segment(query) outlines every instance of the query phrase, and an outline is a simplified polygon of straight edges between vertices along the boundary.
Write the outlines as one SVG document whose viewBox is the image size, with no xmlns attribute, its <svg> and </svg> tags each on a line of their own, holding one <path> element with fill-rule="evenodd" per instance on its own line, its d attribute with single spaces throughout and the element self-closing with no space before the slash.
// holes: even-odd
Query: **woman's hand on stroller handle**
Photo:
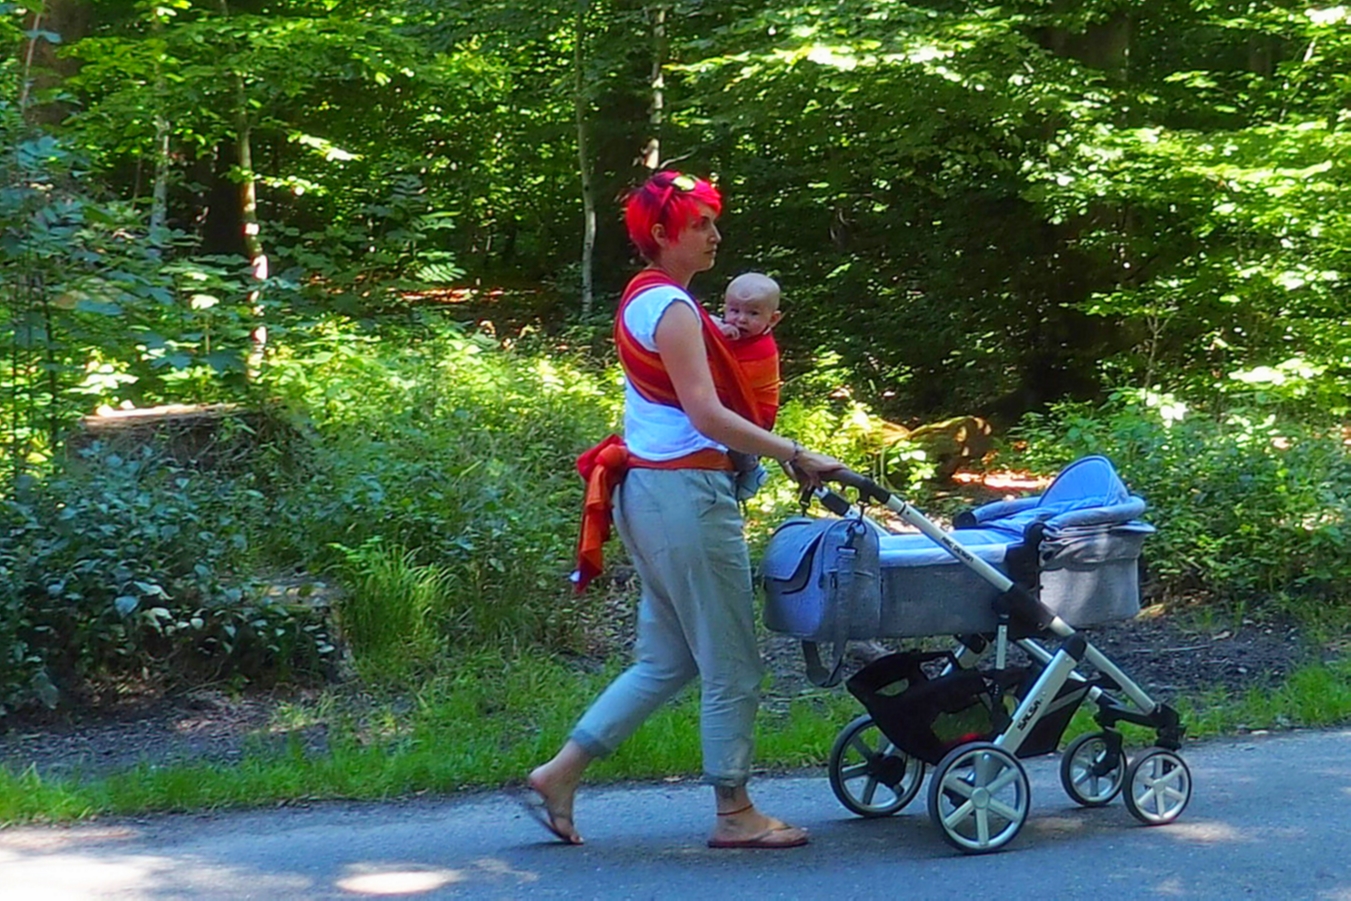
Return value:
<svg viewBox="0 0 1351 901">
<path fill-rule="evenodd" d="M 841 471 L 848 472 L 847 467 L 837 459 L 828 455 L 801 449 L 799 445 L 792 458 L 782 464 L 789 475 L 802 485 L 817 488 L 821 487 L 823 480 L 833 478 L 833 474 Z"/>
</svg>

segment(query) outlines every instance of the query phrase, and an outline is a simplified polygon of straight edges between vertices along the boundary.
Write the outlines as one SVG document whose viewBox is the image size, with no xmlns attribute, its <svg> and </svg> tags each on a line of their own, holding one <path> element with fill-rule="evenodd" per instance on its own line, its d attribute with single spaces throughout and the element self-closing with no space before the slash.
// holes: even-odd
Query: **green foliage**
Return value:
<svg viewBox="0 0 1351 901">
<path fill-rule="evenodd" d="M 996 9 L 967 4 L 852 2 L 812 10 L 743 4 L 704 39 L 683 44 L 673 78 L 672 131 L 722 176 L 729 195 L 724 251 L 732 266 L 762 266 L 782 276 L 792 317 L 783 331 L 795 365 L 805 367 L 823 346 L 842 354 L 853 386 L 897 418 L 938 413 L 994 413 L 1006 420 L 1058 397 L 1100 399 L 1102 384 L 1152 385 L 1163 376 L 1194 376 L 1197 389 L 1212 370 L 1254 369 L 1299 359 L 1319 372 L 1318 396 L 1335 410 L 1345 405 L 1343 305 L 1345 176 L 1338 149 L 1343 125 L 1332 68 L 1348 57 L 1348 42 L 1341 9 L 1253 11 L 1225 6 L 1015 3 Z"/>
<path fill-rule="evenodd" d="M 1151 569 L 1169 593 L 1184 595 L 1199 591 L 1241 607 L 1277 597 L 1346 604 L 1351 555 L 1347 529 L 1351 483 L 1351 462 L 1338 429 L 1314 427 L 1273 415 L 1274 403 L 1257 394 L 1230 398 L 1232 405 L 1217 410 L 1193 409 L 1172 395 L 1121 390 L 1102 408 L 1066 404 L 1045 415 L 1028 415 L 1016 433 L 1028 446 L 1018 461 L 1049 472 L 1083 454 L 1102 453 L 1114 461 L 1130 489 L 1149 502 L 1148 519 L 1160 529 L 1145 548 Z"/>
<path fill-rule="evenodd" d="M 169 466 L 150 446 L 131 457 L 102 452 L 95 445 L 68 468 L 45 480 L 25 479 L 16 494 L 3 503 L 4 532 L 0 540 L 0 641 L 0 706 L 38 701 L 55 707 L 62 691 L 81 691 L 88 682 L 125 675 L 162 680 L 232 677 L 270 679 L 319 675 L 333 650 L 319 611 L 269 603 L 248 575 L 256 559 L 250 548 L 254 522 L 264 519 L 264 496 L 244 477 L 226 480 Z"/>
<path fill-rule="evenodd" d="M 395 327 L 342 319 L 443 299 L 453 311 L 472 283 L 473 316 L 508 316 L 494 286 L 541 298 L 513 323 L 527 328 L 574 297 L 580 224 L 578 128 L 593 138 L 588 168 L 599 204 L 600 308 L 632 269 L 616 201 L 641 170 L 633 155 L 650 136 L 678 166 L 716 177 L 726 196 L 720 269 L 694 286 L 714 298 L 725 275 L 755 266 L 785 284 L 783 430 L 913 493 L 933 461 L 875 459 L 873 409 L 900 421 L 982 412 L 1006 423 L 1060 401 L 1045 418 L 1024 420 L 1029 462 L 1056 466 L 1082 451 L 1104 449 L 1154 505 L 1163 527 L 1151 558 L 1172 591 L 1202 589 L 1241 601 L 1274 591 L 1291 605 L 1343 594 L 1345 463 L 1333 429 L 1347 408 L 1345 71 L 1351 52 L 1344 10 L 1214 4 L 841 2 L 823 6 L 677 0 L 658 39 L 655 14 L 643 4 L 359 3 L 326 9 L 284 3 L 265 14 L 174 1 L 152 8 L 99 4 L 87 35 L 63 47 L 81 66 L 60 84 L 63 107 L 17 108 L 30 73 L 18 57 L 1 59 L 0 340 L 6 361 L 0 404 L 13 485 L 27 472 L 44 479 L 67 425 L 99 404 L 282 397 L 310 427 L 314 447 L 269 480 L 259 552 L 270 563 L 342 570 L 356 583 L 383 547 L 391 580 L 416 594 L 432 576 L 455 586 L 441 613 L 420 613 L 429 646 L 510 643 L 581 647 L 592 611 L 567 588 L 578 495 L 572 457 L 616 424 L 615 373 L 575 359 L 548 335 L 501 355 L 490 341 L 416 313 Z M 239 255 L 202 253 L 241 243 L 237 187 L 256 183 L 261 238 L 279 275 L 259 285 Z M 792 486 L 779 478 L 747 508 L 756 535 L 794 505 Z M 34 672 L 26 600 L 8 599 L 0 634 Z M 1170 386 L 1203 413 L 1160 419 L 1173 405 L 1127 390 L 1101 408 L 1105 385 Z M 263 321 L 273 344 L 252 381 L 244 363 Z M 193 237 L 146 224 L 165 187 L 168 217 Z M 593 323 L 569 322 L 563 338 L 601 348 Z M 13 45 L 23 40 L 18 13 L 7 7 L 2 25 Z M 579 76 L 580 113 L 558 86 Z"/>
<path fill-rule="evenodd" d="M 0 337 L 7 366 L 0 379 L 5 391 L 5 443 L 13 473 L 23 472 L 31 455 L 50 452 L 60 431 L 74 414 L 73 391 L 109 381 L 89 352 L 109 330 L 108 321 L 122 318 L 125 299 L 144 295 L 155 286 L 143 278 L 148 269 L 137 247 L 115 236 L 126 220 L 117 206 L 99 206 L 82 193 L 73 173 L 78 159 L 64 144 L 24 124 L 20 111 L 0 97 L 0 143 L 7 149 L 0 159 Z"/>
<path fill-rule="evenodd" d="M 435 59 L 423 45 L 400 34 L 379 8 L 316 9 L 305 4 L 285 4 L 260 16 L 227 5 L 215 9 L 183 2 L 112 19 L 104 31 L 74 43 L 68 52 L 84 64 L 64 85 L 83 100 L 81 112 L 64 123 L 68 133 L 90 149 L 95 169 L 112 179 L 143 160 L 163 158 L 174 198 L 201 197 L 211 186 L 200 184 L 204 162 L 216 170 L 207 177 L 259 186 L 263 224 L 259 237 L 276 273 L 299 281 L 321 272 L 331 291 L 354 312 L 370 279 L 385 281 L 382 291 L 411 286 L 388 283 L 406 277 L 420 288 L 452 281 L 464 274 L 452 249 L 456 218 L 465 211 L 443 191 L 428 191 L 429 176 L 443 166 L 459 170 L 459 163 L 429 157 L 424 148 L 453 138 L 439 129 L 417 133 L 444 116 L 427 108 L 446 103 L 453 118 L 464 100 L 444 75 L 466 69 L 466 79 L 486 74 L 470 61 Z M 216 165 L 215 157 L 245 144 L 252 151 L 250 171 L 242 160 L 226 158 L 233 166 Z M 239 209 L 211 212 L 224 223 L 239 219 Z M 491 79 L 471 92 L 479 96 Z"/>
<path fill-rule="evenodd" d="M 376 799 L 511 784 L 559 747 L 578 713 L 615 674 L 614 667 L 597 673 L 581 672 L 555 658 L 533 654 L 511 659 L 483 652 L 466 654 L 457 669 L 426 679 L 408 696 L 379 698 L 373 709 L 352 709 L 331 695 L 317 705 L 286 711 L 268 726 L 276 740 L 257 742 L 236 767 L 195 764 L 138 767 L 100 776 L 58 776 L 32 768 L 19 772 L 0 767 L 0 823 L 67 822 L 99 816 L 246 807 L 325 798 Z M 1351 717 L 1351 671 L 1343 664 L 1303 668 L 1274 691 L 1235 696 L 1212 692 L 1175 700 L 1191 738 L 1204 738 L 1256 729 L 1336 726 Z M 839 728 L 857 713 L 857 703 L 843 691 L 796 699 L 783 714 L 760 713 L 756 726 L 757 765 L 772 770 L 823 765 Z M 699 754 L 697 697 L 692 693 L 657 711 L 617 754 L 597 763 L 589 775 L 604 781 L 688 777 Z M 327 726 L 328 752 L 306 753 L 299 737 L 300 729 L 320 723 Z M 1098 728 L 1083 709 L 1066 732 L 1066 739 Z M 1153 741 L 1149 730 L 1122 723 L 1129 747 Z"/>
<path fill-rule="evenodd" d="M 764 268 L 782 277 L 793 316 L 783 331 L 789 372 L 806 371 L 825 348 L 839 354 L 855 393 L 895 419 L 981 412 L 1006 421 L 1061 398 L 1101 400 L 1104 385 L 1184 384 L 1195 394 L 1213 372 L 1301 363 L 1315 370 L 1318 403 L 1344 408 L 1347 351 L 1340 296 L 1346 265 L 1344 114 L 1351 46 L 1343 10 L 1209 4 L 844 2 L 822 6 L 683 0 L 667 5 L 659 40 L 655 7 L 626 3 L 410 2 L 390 6 L 282 4 L 266 13 L 173 2 L 152 8 L 101 5 L 88 35 L 64 48 L 82 66 L 61 84 L 74 112 L 59 129 L 118 196 L 143 203 L 151 185 L 143 161 L 168 163 L 170 220 L 237 233 L 238 217 L 214 192 L 247 178 L 259 185 L 260 237 L 287 285 L 268 287 L 268 304 L 358 312 L 396 302 L 395 292 L 478 280 L 551 285 L 570 303 L 577 288 L 580 166 L 591 174 L 598 207 L 599 301 L 622 285 L 631 260 L 614 202 L 642 171 L 633 158 L 650 136 L 682 167 L 716 176 L 726 192 L 724 269 Z M 577 162 L 578 127 L 588 133 L 594 159 Z M 247 138 L 254 163 L 243 173 L 232 153 Z M 579 75 L 580 115 L 561 85 Z"/>
<path fill-rule="evenodd" d="M 17 110 L 0 99 L 0 141 L 9 147 L 0 160 L 0 347 L 5 363 L 0 372 L 0 410 L 11 480 L 50 456 L 75 419 L 101 405 L 219 399 L 241 390 L 245 358 L 258 317 L 248 294 L 256 285 L 241 258 L 164 259 L 164 254 L 182 242 L 182 236 L 166 232 L 150 235 L 142 213 L 126 202 L 105 199 L 84 170 L 87 161 L 65 142 L 24 124 Z"/>
<path fill-rule="evenodd" d="M 511 783 L 558 748 L 581 711 L 618 672 L 614 666 L 588 673 L 551 655 L 504 656 L 495 651 L 465 650 L 454 662 L 425 677 L 405 695 L 379 695 L 372 704 L 350 707 L 338 696 L 322 710 L 308 708 L 269 725 L 282 739 L 257 742 L 238 766 L 222 767 L 200 764 L 159 767 L 145 765 L 95 778 L 60 778 L 34 769 L 17 774 L 0 766 L 0 824 L 42 819 L 71 820 L 100 815 L 253 806 L 299 798 L 386 798 L 427 791 L 446 792 Z M 698 692 L 692 692 L 655 713 L 617 755 L 597 763 L 591 773 L 600 780 L 687 776 L 699 758 Z M 757 724 L 757 764 L 776 769 L 823 763 L 840 721 L 845 721 L 856 703 L 841 692 L 831 696 L 796 701 L 784 715 L 762 713 Z M 308 754 L 294 733 L 318 720 L 328 727 L 328 750 Z"/>
<path fill-rule="evenodd" d="M 588 615 L 566 578 L 572 567 L 581 487 L 573 461 L 578 453 L 613 429 L 616 397 L 595 375 L 562 361 L 495 350 L 490 342 L 429 314 L 414 326 L 378 337 L 337 319 L 316 330 L 305 343 L 281 350 L 267 377 L 269 386 L 310 420 L 317 442 L 309 472 L 277 497 L 269 552 L 320 567 L 350 564 L 349 551 L 383 545 L 402 562 L 395 568 L 416 580 L 428 565 L 445 574 L 454 591 L 430 624 L 441 638 L 459 646 L 550 643 L 560 647 L 579 646 Z"/>
</svg>

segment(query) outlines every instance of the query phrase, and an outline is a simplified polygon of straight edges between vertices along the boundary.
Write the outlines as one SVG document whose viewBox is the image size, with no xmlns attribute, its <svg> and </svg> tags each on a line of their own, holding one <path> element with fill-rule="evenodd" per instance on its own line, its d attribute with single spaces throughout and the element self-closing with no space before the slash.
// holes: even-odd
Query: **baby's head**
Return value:
<svg viewBox="0 0 1351 901">
<path fill-rule="evenodd" d="M 760 273 L 746 273 L 733 278 L 725 291 L 723 318 L 725 322 L 735 327 L 743 338 L 762 334 L 775 326 L 783 316 L 779 309 L 780 288 L 776 281 Z"/>
</svg>

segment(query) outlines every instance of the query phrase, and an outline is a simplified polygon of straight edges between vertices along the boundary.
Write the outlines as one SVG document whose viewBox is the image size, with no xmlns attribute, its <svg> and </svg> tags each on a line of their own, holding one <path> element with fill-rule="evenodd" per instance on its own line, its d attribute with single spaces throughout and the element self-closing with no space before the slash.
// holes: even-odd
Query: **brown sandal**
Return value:
<svg viewBox="0 0 1351 901">
<path fill-rule="evenodd" d="M 549 809 L 547 801 L 541 793 L 532 787 L 511 792 L 512 796 L 528 816 L 537 822 L 562 842 L 572 845 L 579 845 L 584 843 L 581 837 L 575 831 L 575 826 L 570 818 L 557 815 Z M 565 832 L 557 823 L 561 820 L 566 820 L 574 829 L 572 833 Z"/>
<path fill-rule="evenodd" d="M 809 834 L 804 830 L 786 824 L 767 829 L 753 836 L 741 839 L 724 839 L 710 838 L 707 843 L 709 848 L 720 849 L 772 849 L 802 847 L 810 842 Z"/>
</svg>

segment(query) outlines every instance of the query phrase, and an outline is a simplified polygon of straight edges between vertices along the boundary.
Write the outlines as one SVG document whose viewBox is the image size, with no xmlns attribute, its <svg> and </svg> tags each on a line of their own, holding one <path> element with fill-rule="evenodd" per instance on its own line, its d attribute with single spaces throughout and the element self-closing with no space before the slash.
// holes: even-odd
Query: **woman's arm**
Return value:
<svg viewBox="0 0 1351 901">
<path fill-rule="evenodd" d="M 723 405 L 717 395 L 707 358 L 701 323 L 697 314 L 686 303 L 676 302 L 669 305 L 659 321 L 655 333 L 655 343 L 682 407 L 696 429 L 708 438 L 739 451 L 791 463 L 804 472 L 813 483 L 819 482 L 820 475 L 844 467 L 839 461 L 830 456 L 805 450 L 797 442 L 761 428 Z"/>
</svg>

